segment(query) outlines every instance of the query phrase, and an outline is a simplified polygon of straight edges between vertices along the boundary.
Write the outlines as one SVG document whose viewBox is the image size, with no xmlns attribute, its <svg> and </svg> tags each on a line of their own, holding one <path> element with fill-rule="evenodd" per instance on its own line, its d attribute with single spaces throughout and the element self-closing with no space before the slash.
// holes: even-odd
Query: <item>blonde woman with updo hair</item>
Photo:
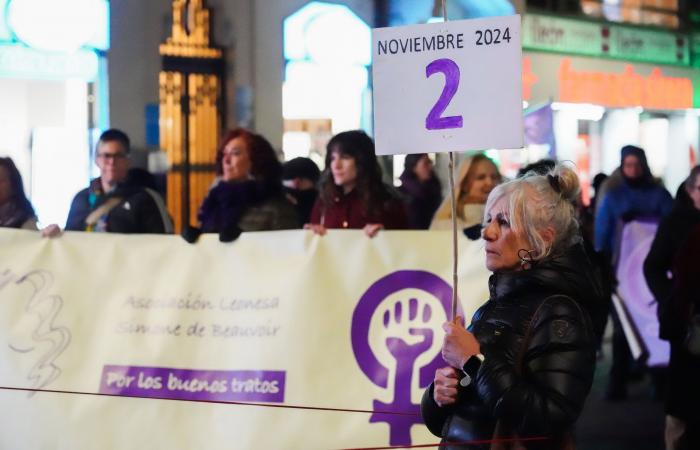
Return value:
<svg viewBox="0 0 700 450">
<path fill-rule="evenodd" d="M 459 167 L 459 173 L 455 185 L 455 189 L 457 224 L 458 229 L 465 229 L 481 223 L 483 216 L 485 204 L 488 196 L 495 186 L 502 182 L 502 178 L 498 168 L 493 161 L 483 154 L 478 154 L 463 161 Z M 435 214 L 430 226 L 430 230 L 445 230 L 452 229 L 452 215 L 451 198 L 447 196 Z"/>
<path fill-rule="evenodd" d="M 572 169 L 556 165 L 546 176 L 532 173 L 497 186 L 490 193 L 486 203 L 482 236 L 484 242 L 486 267 L 493 273 L 489 279 L 490 298 L 475 312 L 467 329 L 461 317 L 442 326 L 445 332 L 442 353 L 446 366 L 436 371 L 434 382 L 425 393 L 422 403 L 422 415 L 430 431 L 441 437 L 444 449 L 464 449 L 463 442 L 495 439 L 490 449 L 574 449 L 573 428 L 592 385 L 596 356 L 596 336 L 602 325 L 606 307 L 599 280 L 583 248 L 574 206 L 579 190 L 579 181 Z"/>
</svg>

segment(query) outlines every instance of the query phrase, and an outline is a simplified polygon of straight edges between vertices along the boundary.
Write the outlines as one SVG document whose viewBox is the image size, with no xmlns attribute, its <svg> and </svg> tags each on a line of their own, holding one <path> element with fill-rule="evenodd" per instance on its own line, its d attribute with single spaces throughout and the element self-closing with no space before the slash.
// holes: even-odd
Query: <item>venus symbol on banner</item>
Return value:
<svg viewBox="0 0 700 450">
<path fill-rule="evenodd" d="M 369 422 L 386 422 L 390 429 L 390 445 L 409 445 L 411 441 L 410 430 L 413 425 L 421 423 L 420 406 L 412 401 L 413 388 L 424 389 L 429 385 L 437 368 L 444 366 L 440 352 L 441 340 L 435 338 L 435 332 L 446 319 L 451 306 L 452 290 L 448 283 L 433 273 L 415 270 L 405 270 L 391 273 L 372 284 L 362 296 L 353 312 L 351 336 L 353 351 L 361 371 L 378 387 L 392 390 L 390 403 L 374 399 L 373 408 L 376 412 L 371 415 Z M 401 415 L 381 414 L 383 410 L 416 415 Z M 414 380 L 414 373 L 418 373 L 418 381 Z M 379 344 L 373 348 L 370 342 Z"/>
<path fill-rule="evenodd" d="M 392 154 L 475 150 L 491 148 L 519 148 L 523 146 L 520 16 L 515 15 L 400 27 L 373 29 L 373 74 L 376 148 L 379 155 Z"/>
</svg>

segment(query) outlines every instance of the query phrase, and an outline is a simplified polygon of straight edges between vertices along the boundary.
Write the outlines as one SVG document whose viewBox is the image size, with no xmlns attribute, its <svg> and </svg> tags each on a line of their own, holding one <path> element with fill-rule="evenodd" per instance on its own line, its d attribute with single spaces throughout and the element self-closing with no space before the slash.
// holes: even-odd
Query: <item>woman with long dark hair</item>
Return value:
<svg viewBox="0 0 700 450">
<path fill-rule="evenodd" d="M 376 158 L 373 140 L 361 129 L 337 134 L 328 142 L 325 162 L 326 166 L 320 180 L 319 195 L 311 215 L 310 223 L 304 227 L 322 235 L 330 228 L 363 229 L 368 236 L 374 237 L 380 229 L 404 229 L 407 225 L 406 213 L 403 203 L 393 189 L 383 183 L 381 169 Z"/>
<path fill-rule="evenodd" d="M 34 230 L 37 230 L 37 219 L 33 207 L 25 194 L 21 175 L 11 158 L 7 157 L 0 157 L 0 227 L 18 228 Z"/>
<path fill-rule="evenodd" d="M 237 128 L 226 133 L 217 152 L 216 164 L 219 181 L 210 191 L 201 206 L 198 215 L 202 233 L 218 233 L 221 241 L 226 242 L 234 240 L 241 232 L 290 229 L 299 227 L 295 209 L 284 197 L 281 179 L 282 167 L 271 144 L 262 136 L 241 128 Z M 198 234 L 191 227 L 184 237 L 189 241 L 193 241 Z"/>
</svg>

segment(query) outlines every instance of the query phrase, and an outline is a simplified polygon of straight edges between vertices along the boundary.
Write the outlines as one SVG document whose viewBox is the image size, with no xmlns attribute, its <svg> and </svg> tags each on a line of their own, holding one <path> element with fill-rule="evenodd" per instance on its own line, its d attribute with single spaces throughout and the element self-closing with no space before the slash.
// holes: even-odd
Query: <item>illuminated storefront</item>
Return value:
<svg viewBox="0 0 700 450">
<path fill-rule="evenodd" d="M 106 52 L 109 47 L 109 2 L 104 0 L 73 0 L 68 2 L 33 0 L 0 0 L 0 118 L 0 154 L 12 156 L 24 177 L 25 185 L 42 223 L 64 223 L 72 196 L 78 190 L 86 186 L 92 171 L 90 152 L 93 145 L 95 130 L 105 128 L 108 122 L 106 69 Z"/>
<path fill-rule="evenodd" d="M 371 99 L 369 83 L 369 66 L 371 62 L 371 27 L 346 6 L 321 2 L 310 2 L 284 20 L 284 38 L 285 78 L 283 89 L 283 106 L 284 124 L 283 147 L 287 159 L 299 156 L 311 156 L 322 168 L 325 144 L 332 135 L 342 131 L 361 128 L 371 133 Z"/>
<path fill-rule="evenodd" d="M 530 14 L 523 18 L 523 99 L 532 106 L 552 102 L 557 159 L 575 161 L 584 179 L 599 172 L 609 173 L 619 165 L 619 148 L 626 144 L 636 144 L 646 149 L 651 167 L 655 175 L 662 177 L 670 190 L 675 190 L 688 173 L 692 159 L 697 157 L 698 141 L 698 109 L 700 105 L 700 71 L 692 67 L 694 40 L 685 34 L 595 22 L 587 22 Z M 535 151 L 530 150 L 519 154 L 520 163 L 546 156 L 546 149 Z M 512 153 L 510 162 L 519 157 Z"/>
</svg>

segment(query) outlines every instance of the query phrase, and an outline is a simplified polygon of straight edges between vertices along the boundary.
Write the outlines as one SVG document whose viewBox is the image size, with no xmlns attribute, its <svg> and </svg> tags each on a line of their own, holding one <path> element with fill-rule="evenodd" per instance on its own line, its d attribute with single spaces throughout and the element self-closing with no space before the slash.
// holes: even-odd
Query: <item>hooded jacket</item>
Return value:
<svg viewBox="0 0 700 450">
<path fill-rule="evenodd" d="M 622 182 L 607 192 L 602 199 L 595 218 L 594 237 L 596 250 L 612 256 L 618 249 L 618 225 L 638 217 L 646 217 L 661 218 L 669 214 L 673 206 L 673 199 L 669 192 L 653 178 L 644 151 L 639 147 L 628 145 L 621 148 L 621 167 L 626 156 L 633 156 L 637 157 L 642 167 L 642 174 L 639 178 L 633 179 L 626 178 L 621 170 Z"/>
<path fill-rule="evenodd" d="M 548 437 L 548 441 L 522 442 L 528 448 L 559 448 L 581 412 L 592 383 L 595 365 L 596 335 L 602 327 L 607 308 L 599 282 L 581 245 L 577 243 L 563 255 L 542 261 L 527 271 L 496 273 L 489 278 L 490 299 L 474 314 L 469 330 L 476 336 L 485 359 L 472 383 L 465 388 L 460 387 L 456 405 L 441 407 L 434 401 L 432 384 L 425 392 L 421 408 L 425 423 L 433 434 L 462 441 L 492 439 L 497 420 L 501 431 L 498 437 Z M 526 348 L 522 348 L 529 327 L 530 335 Z M 522 365 L 517 363 L 522 351 Z"/>
</svg>

